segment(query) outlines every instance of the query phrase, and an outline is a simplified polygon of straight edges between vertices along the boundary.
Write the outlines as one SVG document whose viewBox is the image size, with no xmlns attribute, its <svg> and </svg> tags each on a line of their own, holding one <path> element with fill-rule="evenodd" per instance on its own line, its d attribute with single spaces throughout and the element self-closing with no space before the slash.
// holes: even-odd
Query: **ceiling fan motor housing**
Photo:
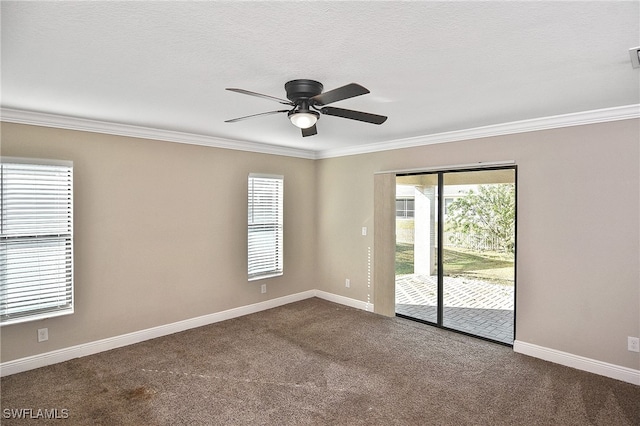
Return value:
<svg viewBox="0 0 640 426">
<path fill-rule="evenodd" d="M 319 82 L 313 80 L 303 79 L 291 80 L 285 84 L 285 89 L 287 94 L 287 98 L 298 105 L 300 100 L 306 100 L 314 96 L 321 94 L 323 90 L 323 85 Z"/>
</svg>

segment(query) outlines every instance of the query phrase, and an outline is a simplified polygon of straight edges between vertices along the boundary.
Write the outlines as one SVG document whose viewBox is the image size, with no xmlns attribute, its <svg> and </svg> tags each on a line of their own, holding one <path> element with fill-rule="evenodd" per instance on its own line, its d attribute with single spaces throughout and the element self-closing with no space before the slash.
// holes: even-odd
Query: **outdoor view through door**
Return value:
<svg viewBox="0 0 640 426">
<path fill-rule="evenodd" d="M 515 328 L 515 274 L 516 168 L 511 167 L 490 169 L 409 174 L 396 176 L 396 315 L 424 322 L 509 345 L 513 345 Z"/>
</svg>

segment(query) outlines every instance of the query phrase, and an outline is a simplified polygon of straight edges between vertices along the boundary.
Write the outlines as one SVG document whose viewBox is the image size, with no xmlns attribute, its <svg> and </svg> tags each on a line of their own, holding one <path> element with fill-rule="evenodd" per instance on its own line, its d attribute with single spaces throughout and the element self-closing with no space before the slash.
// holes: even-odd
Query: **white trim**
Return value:
<svg viewBox="0 0 640 426">
<path fill-rule="evenodd" d="M 464 170 L 465 169 L 480 169 L 485 168 L 515 165 L 515 160 L 506 160 L 504 161 L 480 162 L 474 163 L 444 166 L 436 166 L 413 169 L 391 170 L 375 172 L 374 174 L 382 174 L 393 173 L 398 174 L 417 173 L 421 173 L 439 171 Z"/>
<path fill-rule="evenodd" d="M 89 355 L 137 343 L 147 340 L 230 319 L 254 313 L 310 298 L 315 297 L 366 311 L 373 312 L 373 304 L 319 290 L 310 290 L 304 292 L 215 313 L 114 337 L 6 362 L 0 364 L 0 377 L 6 376 Z M 632 369 L 516 340 L 513 347 L 515 352 L 622 381 L 640 386 L 640 370 Z"/>
<path fill-rule="evenodd" d="M 336 303 L 367 311 L 372 313 L 374 308 L 373 304 L 350 298 L 343 296 L 338 295 L 320 290 L 315 290 L 315 296 L 322 299 Z"/>
<path fill-rule="evenodd" d="M 0 112 L 0 121 L 14 123 L 90 132 L 104 134 L 155 140 L 229 149 L 311 159 L 316 159 L 313 151 L 245 141 L 188 133 L 123 124 L 52 114 L 2 108 Z"/>
<path fill-rule="evenodd" d="M 630 105 L 545 117 L 498 124 L 456 131 L 446 132 L 356 146 L 319 151 L 315 151 L 237 140 L 130 125 L 51 114 L 5 108 L 0 108 L 0 121 L 115 135 L 198 145 L 310 159 L 322 159 L 442 143 L 544 130 L 566 127 L 640 118 L 640 104 Z"/>
<path fill-rule="evenodd" d="M 284 176 L 282 175 L 273 174 L 257 173 L 249 173 L 248 177 L 251 178 L 258 178 L 275 179 L 284 180 Z"/>
<path fill-rule="evenodd" d="M 317 290 L 309 290 L 303 292 L 261 302 L 189 319 L 126 334 L 48 352 L 6 362 L 0 364 L 0 377 L 6 376 L 78 358 L 164 336 L 194 328 L 251 314 L 314 297 L 318 297 L 333 302 L 369 311 L 373 310 L 373 305 L 353 299 Z"/>
<path fill-rule="evenodd" d="M 519 353 L 566 366 L 589 372 L 640 386 L 640 370 L 636 370 L 572 354 L 516 340 L 513 346 L 514 352 Z"/>
<path fill-rule="evenodd" d="M 80 357 L 90 355 L 160 337 L 202 326 L 254 313 L 310 298 L 315 296 L 315 290 L 303 292 L 265 301 L 181 321 L 100 340 L 23 358 L 6 362 L 0 364 L 0 377 L 34 369 Z"/>
<path fill-rule="evenodd" d="M 53 166 L 73 167 L 73 161 L 71 160 L 46 159 L 40 158 L 16 157 L 7 156 L 0 156 L 0 162 L 3 163 L 26 164 L 46 165 Z"/>
<path fill-rule="evenodd" d="M 426 135 L 377 143 L 322 151 L 316 152 L 316 158 L 320 159 L 368 153 L 427 145 L 506 135 L 598 123 L 640 118 L 640 104 L 623 106 L 575 113 L 573 113 L 498 124 L 462 130 Z"/>
</svg>

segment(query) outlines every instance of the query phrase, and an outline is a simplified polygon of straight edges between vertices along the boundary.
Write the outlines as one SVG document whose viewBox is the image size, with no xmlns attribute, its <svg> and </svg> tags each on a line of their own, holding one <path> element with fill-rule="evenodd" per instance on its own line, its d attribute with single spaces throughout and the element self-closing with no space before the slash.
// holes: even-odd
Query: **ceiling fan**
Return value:
<svg viewBox="0 0 640 426">
<path fill-rule="evenodd" d="M 227 88 L 226 90 L 277 101 L 281 104 L 288 105 L 293 108 L 266 112 L 232 119 L 224 121 L 230 123 L 256 117 L 282 113 L 286 113 L 293 124 L 301 129 L 303 138 L 317 134 L 316 123 L 321 114 L 345 118 L 380 125 L 386 121 L 388 117 L 364 112 L 332 107 L 326 105 L 342 100 L 370 93 L 369 90 L 358 84 L 352 83 L 323 93 L 323 85 L 319 82 L 307 79 L 298 79 L 287 82 L 285 86 L 287 100 L 271 96 L 236 88 Z"/>
</svg>

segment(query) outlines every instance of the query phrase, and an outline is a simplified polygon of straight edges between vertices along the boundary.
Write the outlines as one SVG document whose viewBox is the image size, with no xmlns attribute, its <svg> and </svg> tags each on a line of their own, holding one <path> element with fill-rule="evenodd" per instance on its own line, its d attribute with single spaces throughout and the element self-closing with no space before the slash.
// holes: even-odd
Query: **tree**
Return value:
<svg viewBox="0 0 640 426">
<path fill-rule="evenodd" d="M 515 184 L 493 184 L 491 185 L 479 185 L 477 191 L 469 190 L 467 194 L 455 200 L 449 205 L 447 215 L 447 230 L 454 232 L 450 238 L 452 242 L 476 249 L 481 249 L 481 241 L 488 239 L 495 241 L 499 250 L 514 252 L 515 248 Z"/>
</svg>

